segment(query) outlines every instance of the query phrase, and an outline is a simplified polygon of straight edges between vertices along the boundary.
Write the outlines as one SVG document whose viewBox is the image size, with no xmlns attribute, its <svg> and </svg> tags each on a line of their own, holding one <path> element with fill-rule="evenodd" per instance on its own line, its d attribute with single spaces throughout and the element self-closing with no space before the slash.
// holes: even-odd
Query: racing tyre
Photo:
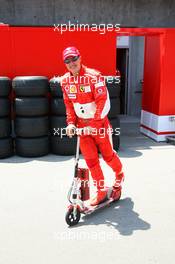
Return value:
<svg viewBox="0 0 175 264">
<path fill-rule="evenodd" d="M 63 99 L 59 98 L 55 98 L 51 99 L 51 114 L 54 115 L 65 116 L 66 114 L 66 110 L 65 105 Z"/>
<path fill-rule="evenodd" d="M 6 158 L 12 156 L 13 154 L 13 142 L 12 138 L 2 138 L 4 139 L 0 139 L 0 159 Z"/>
<path fill-rule="evenodd" d="M 32 137 L 36 137 L 47 136 L 49 132 L 49 120 L 47 116 L 43 116 L 45 117 L 17 117 L 15 120 L 15 132 L 18 137 L 27 137 L 31 138 Z"/>
<path fill-rule="evenodd" d="M 16 98 L 14 103 L 15 105 L 15 111 L 17 116 L 26 116 L 24 117 L 33 116 L 43 116 L 48 114 L 49 108 L 49 104 L 48 99 L 43 97 L 37 98 L 38 97 L 33 98 L 29 98 L 25 97 L 26 98 Z"/>
<path fill-rule="evenodd" d="M 52 116 L 50 119 L 50 131 L 53 136 L 59 136 L 63 135 L 61 134 L 66 135 L 66 128 L 67 124 L 66 121 L 66 117 L 62 116 L 63 117 L 56 116 Z"/>
<path fill-rule="evenodd" d="M 10 100 L 6 98 L 0 98 L 0 117 L 9 116 L 10 114 Z"/>
<path fill-rule="evenodd" d="M 48 137 L 30 138 L 21 138 L 17 137 L 15 141 L 16 150 L 16 154 L 23 157 L 40 157 L 48 154 L 49 152 L 49 139 Z"/>
<path fill-rule="evenodd" d="M 51 79 L 50 78 L 49 84 L 50 82 L 50 90 L 52 97 L 57 97 L 62 98 L 63 96 L 63 95 L 60 82 L 60 77 L 55 77 Z"/>
<path fill-rule="evenodd" d="M 11 89 L 11 80 L 7 77 L 0 77 L 0 97 L 8 97 L 10 93 Z"/>
<path fill-rule="evenodd" d="M 65 136 L 61 138 L 61 137 L 56 136 L 52 136 L 51 139 L 51 152 L 56 155 L 67 156 L 74 155 L 76 150 L 76 137 L 68 138 L 70 137 Z"/>
<path fill-rule="evenodd" d="M 10 136 L 11 134 L 11 120 L 8 118 L 0 118 L 0 138 L 5 138 Z"/>
<path fill-rule="evenodd" d="M 33 97 L 42 96 L 46 96 L 49 90 L 49 85 L 48 80 L 46 77 L 42 76 L 18 76 L 20 77 L 15 77 L 12 82 L 12 85 L 17 97 Z"/>
</svg>

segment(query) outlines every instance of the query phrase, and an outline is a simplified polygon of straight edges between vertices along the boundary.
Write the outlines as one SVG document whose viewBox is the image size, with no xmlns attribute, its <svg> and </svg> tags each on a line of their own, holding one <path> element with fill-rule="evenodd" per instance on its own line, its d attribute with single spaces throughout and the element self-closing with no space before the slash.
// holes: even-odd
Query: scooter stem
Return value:
<svg viewBox="0 0 175 264">
<path fill-rule="evenodd" d="M 75 167 L 76 165 L 77 164 L 78 164 L 79 159 L 79 155 L 80 141 L 80 136 L 77 136 L 77 141 L 76 150 L 75 163 Z"/>
<path fill-rule="evenodd" d="M 79 155 L 80 141 L 80 136 L 77 136 L 77 143 L 76 148 L 75 163 L 74 178 L 78 177 L 77 176 L 78 165 L 79 159 Z"/>
</svg>

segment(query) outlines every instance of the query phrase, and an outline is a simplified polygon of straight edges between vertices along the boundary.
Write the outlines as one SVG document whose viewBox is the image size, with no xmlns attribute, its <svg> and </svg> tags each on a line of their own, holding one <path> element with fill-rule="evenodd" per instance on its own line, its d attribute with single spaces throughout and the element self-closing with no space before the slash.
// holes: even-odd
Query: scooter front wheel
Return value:
<svg viewBox="0 0 175 264">
<path fill-rule="evenodd" d="M 76 210 L 74 213 L 74 208 L 72 207 L 70 208 L 69 208 L 66 214 L 65 218 L 66 222 L 69 226 L 73 226 L 77 224 L 78 224 L 78 223 L 80 219 L 81 214 L 79 208 L 76 208 Z"/>
</svg>

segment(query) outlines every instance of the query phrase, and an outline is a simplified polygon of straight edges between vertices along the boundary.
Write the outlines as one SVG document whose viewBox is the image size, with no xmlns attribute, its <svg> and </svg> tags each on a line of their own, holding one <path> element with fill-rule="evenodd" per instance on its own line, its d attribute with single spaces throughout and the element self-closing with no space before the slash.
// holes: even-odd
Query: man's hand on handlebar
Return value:
<svg viewBox="0 0 175 264">
<path fill-rule="evenodd" d="M 76 128 L 73 124 L 69 124 L 66 128 L 66 133 L 68 137 L 72 138 L 76 133 Z"/>
<path fill-rule="evenodd" d="M 91 135 L 93 128 L 89 126 L 82 128 L 76 128 L 73 124 L 69 124 L 66 128 L 66 132 L 67 136 L 71 138 L 76 135 Z"/>
</svg>

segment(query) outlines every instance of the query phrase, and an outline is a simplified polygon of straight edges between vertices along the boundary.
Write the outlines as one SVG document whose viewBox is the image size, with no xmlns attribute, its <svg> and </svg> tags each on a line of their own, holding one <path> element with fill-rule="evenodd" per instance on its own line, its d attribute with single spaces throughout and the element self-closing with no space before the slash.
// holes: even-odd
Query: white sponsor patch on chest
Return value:
<svg viewBox="0 0 175 264">
<path fill-rule="evenodd" d="M 71 99 L 76 99 L 76 94 L 68 94 L 68 97 Z"/>
<path fill-rule="evenodd" d="M 91 92 L 91 90 L 90 86 L 84 86 L 85 93 Z"/>
</svg>

